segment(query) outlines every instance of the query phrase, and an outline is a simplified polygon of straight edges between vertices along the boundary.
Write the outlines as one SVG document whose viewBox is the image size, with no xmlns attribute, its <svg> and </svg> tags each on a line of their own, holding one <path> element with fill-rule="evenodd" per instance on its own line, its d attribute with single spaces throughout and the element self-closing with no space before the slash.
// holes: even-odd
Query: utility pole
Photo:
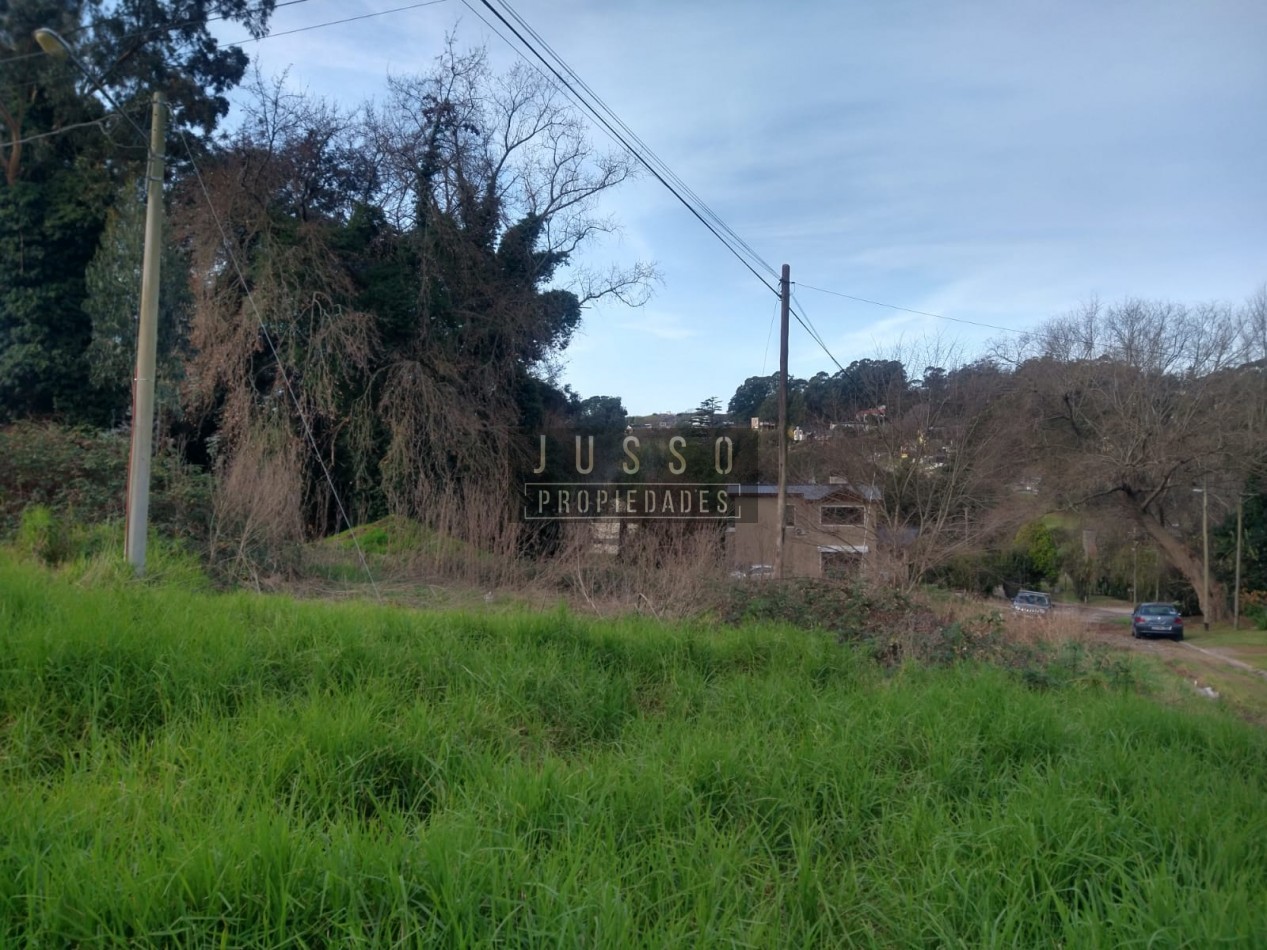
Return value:
<svg viewBox="0 0 1267 950">
<path fill-rule="evenodd" d="M 1132 599 L 1135 603 L 1139 603 L 1138 590 L 1138 537 L 1133 535 L 1132 542 L 1132 583 L 1131 587 Z"/>
<path fill-rule="evenodd" d="M 136 368 L 133 384 L 132 428 L 126 503 L 125 556 L 138 574 L 143 573 L 145 564 L 154 405 L 157 324 L 162 238 L 163 188 L 166 126 L 166 100 L 163 93 L 155 91 L 152 98 L 151 129 L 147 163 L 147 191 L 141 297 L 138 318 Z M 45 53 L 56 58 L 68 57 L 118 113 L 126 117 L 127 113 L 107 90 L 102 80 L 79 59 L 65 39 L 52 29 L 40 28 L 33 32 L 34 39 Z M 143 137 L 143 132 L 130 117 L 129 121 Z"/>
<path fill-rule="evenodd" d="M 1208 523 L 1208 485 L 1206 479 L 1203 475 L 1202 492 L 1202 525 L 1203 547 L 1203 598 L 1201 603 L 1203 620 L 1203 628 L 1207 633 L 1209 630 L 1209 612 L 1210 606 L 1209 599 L 1210 595 L 1209 586 L 1209 546 Z"/>
<path fill-rule="evenodd" d="M 777 581 L 784 577 L 784 542 L 786 513 L 787 441 L 788 350 L 790 298 L 790 266 L 784 263 L 781 270 L 780 289 L 781 308 L 780 313 L 780 373 L 779 377 L 777 439 L 778 479 L 776 512 L 777 530 L 775 543 L 774 576 Z"/>
<path fill-rule="evenodd" d="M 141 296 L 138 325 L 136 367 L 133 385 L 133 406 L 126 514 L 125 556 L 139 575 L 145 568 L 154 411 L 156 348 L 162 240 L 163 189 L 166 122 L 166 101 L 163 92 L 155 92 L 152 99 L 151 138 L 147 170 L 147 196 Z"/>
<path fill-rule="evenodd" d="M 1244 494 L 1238 494 L 1237 505 L 1237 515 L 1234 593 L 1233 597 L 1234 629 L 1239 631 L 1241 571 L 1243 523 L 1243 508 Z"/>
</svg>

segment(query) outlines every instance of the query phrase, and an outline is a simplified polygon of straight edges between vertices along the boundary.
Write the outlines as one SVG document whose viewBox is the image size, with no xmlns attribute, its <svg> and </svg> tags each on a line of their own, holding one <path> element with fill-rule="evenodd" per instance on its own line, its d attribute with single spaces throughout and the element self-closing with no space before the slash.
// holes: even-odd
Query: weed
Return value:
<svg viewBox="0 0 1267 950">
<path fill-rule="evenodd" d="M 0 553 L 0 943 L 5 945 L 458 946 L 996 946 L 1243 945 L 1265 932 L 1267 736 L 1211 708 L 1195 716 L 1120 689 L 1129 672 L 1084 646 L 1030 645 L 1044 689 L 1028 689 L 1012 671 L 965 659 L 996 648 L 1000 625 L 963 617 L 920 635 L 946 656 L 944 664 L 879 667 L 851 642 L 782 625 L 717 626 L 586 620 L 569 611 L 441 614 L 138 585 L 75 582 Z"/>
<path fill-rule="evenodd" d="M 114 432 L 98 433 L 46 423 L 23 422 L 0 428 L 0 536 L 12 535 L 21 521 L 24 508 L 43 505 L 66 523 L 80 525 L 117 522 L 123 518 L 129 444 L 126 436 Z M 210 514 L 210 477 L 180 461 L 175 452 L 165 448 L 156 455 L 152 466 L 150 520 L 162 533 L 198 543 L 206 538 Z"/>
</svg>

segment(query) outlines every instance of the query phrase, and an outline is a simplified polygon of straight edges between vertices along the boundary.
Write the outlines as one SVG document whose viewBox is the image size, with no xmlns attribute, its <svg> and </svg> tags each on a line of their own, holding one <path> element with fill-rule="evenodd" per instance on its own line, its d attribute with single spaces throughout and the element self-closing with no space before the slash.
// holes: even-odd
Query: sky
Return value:
<svg viewBox="0 0 1267 950">
<path fill-rule="evenodd" d="M 789 373 L 803 378 L 866 358 L 903 358 L 917 373 L 926 365 L 952 366 L 984 355 L 990 344 L 1097 299 L 1110 302 L 1130 297 L 1239 304 L 1267 281 L 1267 3 L 1257 0 L 789 0 L 514 0 L 514 7 L 592 89 L 734 230 L 774 268 L 789 264 L 797 309 L 817 329 L 825 348 L 793 321 Z M 689 410 L 714 395 L 725 404 L 744 378 L 778 371 L 777 298 L 649 174 L 606 195 L 602 208 L 621 223 L 621 232 L 588 251 L 591 262 L 654 262 L 660 277 L 651 301 L 637 309 L 605 304 L 590 308 L 565 357 L 561 378 L 582 396 L 617 395 L 633 414 Z M 519 55 L 459 0 L 452 0 L 288 36 L 279 32 L 404 6 L 411 0 L 310 0 L 275 12 L 270 39 L 244 46 L 268 77 L 284 72 L 289 86 L 349 107 L 385 95 L 387 77 L 426 72 L 451 32 L 460 47 L 485 46 L 494 65 L 507 69 Z M 221 38 L 240 39 L 242 29 L 225 25 Z M 596 127 L 595 144 L 612 145 Z"/>
</svg>

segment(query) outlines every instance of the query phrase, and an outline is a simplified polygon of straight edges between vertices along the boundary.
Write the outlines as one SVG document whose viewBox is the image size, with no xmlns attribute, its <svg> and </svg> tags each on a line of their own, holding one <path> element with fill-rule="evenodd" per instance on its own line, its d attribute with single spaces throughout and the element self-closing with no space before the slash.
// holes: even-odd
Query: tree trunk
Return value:
<svg viewBox="0 0 1267 950">
<path fill-rule="evenodd" d="M 1130 496 L 1122 493 L 1121 498 L 1124 507 L 1133 519 L 1157 544 L 1166 560 L 1180 571 L 1192 586 L 1197 595 L 1205 622 L 1216 622 L 1225 618 L 1226 590 L 1212 575 L 1209 584 L 1209 603 L 1205 603 L 1202 554 L 1190 551 L 1186 545 L 1148 512 L 1141 510 Z"/>
</svg>

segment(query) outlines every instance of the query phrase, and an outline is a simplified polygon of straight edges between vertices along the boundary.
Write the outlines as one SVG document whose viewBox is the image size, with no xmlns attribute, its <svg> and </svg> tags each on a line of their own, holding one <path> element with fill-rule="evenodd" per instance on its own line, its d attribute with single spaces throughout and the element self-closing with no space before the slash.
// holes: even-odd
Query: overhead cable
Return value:
<svg viewBox="0 0 1267 950">
<path fill-rule="evenodd" d="M 705 214 L 683 194 L 683 189 L 669 181 L 669 175 L 655 166 L 630 140 L 630 136 L 623 133 L 614 126 L 619 122 L 614 115 L 609 119 L 600 108 L 588 101 L 560 71 L 562 62 L 558 68 L 539 50 L 489 0 L 481 0 L 484 6 L 513 34 L 522 46 L 530 52 L 547 68 L 557 81 L 569 90 L 572 94 L 606 131 L 663 185 L 698 220 L 769 290 L 776 295 L 780 292 L 767 281 L 750 261 L 732 242 L 724 237 L 718 226 L 708 220 Z M 722 223 L 720 227 L 730 231 Z"/>
</svg>

